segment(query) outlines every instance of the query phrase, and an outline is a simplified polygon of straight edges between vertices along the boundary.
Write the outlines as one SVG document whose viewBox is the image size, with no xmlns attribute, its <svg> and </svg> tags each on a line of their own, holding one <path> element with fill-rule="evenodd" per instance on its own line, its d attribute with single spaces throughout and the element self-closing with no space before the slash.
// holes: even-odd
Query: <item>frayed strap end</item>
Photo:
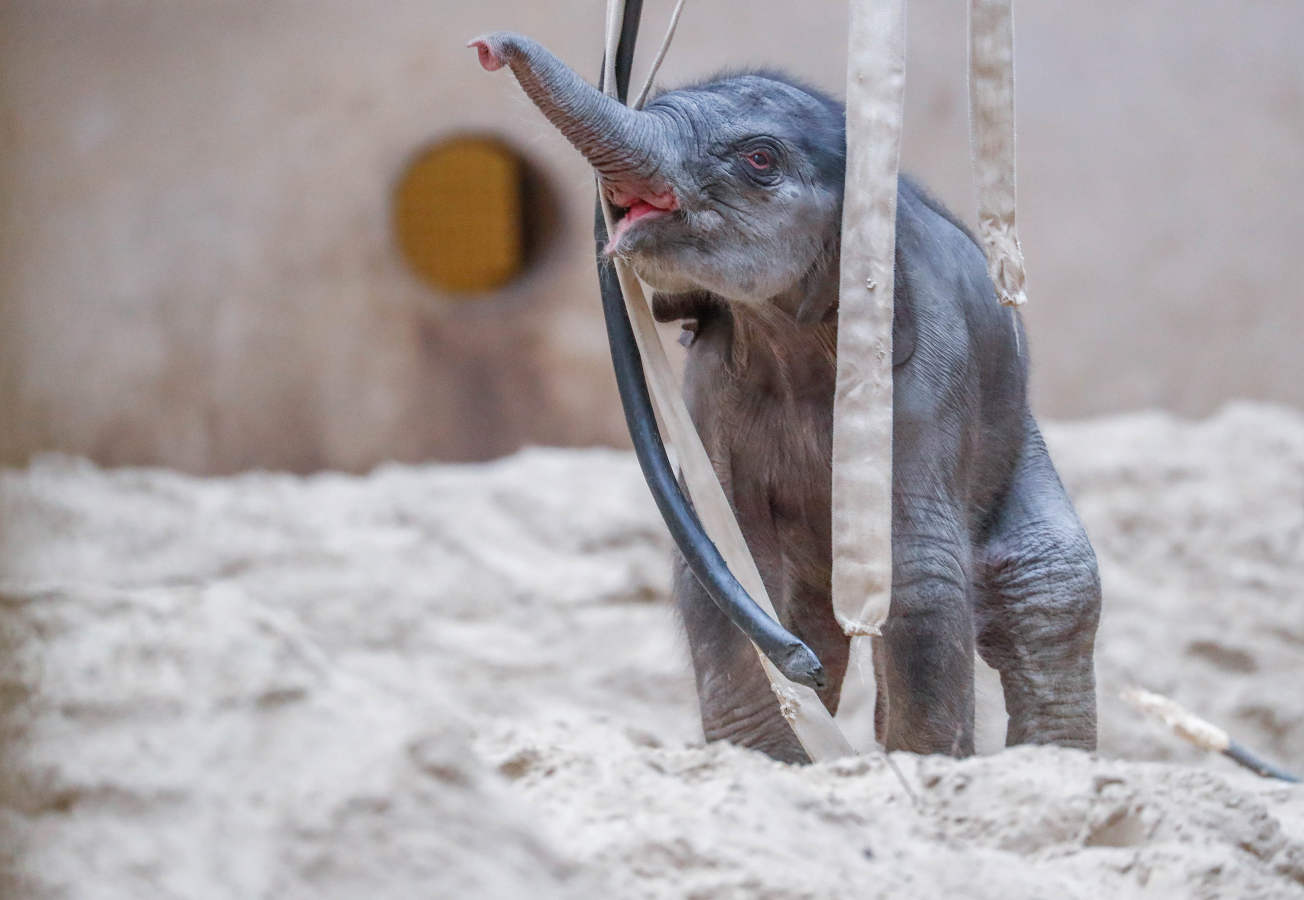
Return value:
<svg viewBox="0 0 1304 900">
<path fill-rule="evenodd" d="M 979 230 L 988 261 L 989 274 L 995 288 L 997 297 L 1001 304 L 1016 307 L 1024 305 L 1027 301 L 1025 287 L 1026 273 L 1022 248 L 1012 224 L 989 219 L 981 222 Z"/>
</svg>

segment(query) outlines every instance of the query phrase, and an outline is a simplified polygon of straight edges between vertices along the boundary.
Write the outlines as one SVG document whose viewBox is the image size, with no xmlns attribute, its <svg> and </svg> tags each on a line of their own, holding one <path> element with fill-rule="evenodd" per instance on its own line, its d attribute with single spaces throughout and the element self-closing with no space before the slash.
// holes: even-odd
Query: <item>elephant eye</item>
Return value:
<svg viewBox="0 0 1304 900">
<path fill-rule="evenodd" d="M 769 151 L 762 149 L 749 151 L 746 156 L 746 160 L 752 167 L 758 171 L 768 171 L 773 165 L 773 157 Z"/>
</svg>

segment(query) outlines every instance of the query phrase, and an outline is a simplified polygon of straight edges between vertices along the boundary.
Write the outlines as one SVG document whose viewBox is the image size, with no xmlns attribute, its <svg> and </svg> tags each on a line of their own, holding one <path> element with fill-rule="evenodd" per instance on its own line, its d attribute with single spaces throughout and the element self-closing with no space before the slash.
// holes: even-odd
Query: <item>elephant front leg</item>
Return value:
<svg viewBox="0 0 1304 900">
<path fill-rule="evenodd" d="M 763 752 L 779 761 L 797 763 L 809 762 L 809 758 L 782 714 L 754 647 L 745 635 L 725 616 L 676 554 L 674 582 L 675 599 L 685 627 L 694 670 L 704 735 L 707 741 L 723 740 Z"/>
<path fill-rule="evenodd" d="M 973 681 L 974 634 L 972 613 L 967 598 L 968 541 L 955 507 L 945 500 L 901 498 L 895 503 L 893 545 L 893 585 L 890 611 L 882 633 L 882 663 L 877 667 L 884 684 L 880 696 L 887 710 L 875 718 L 886 727 L 882 737 L 887 749 L 966 756 L 973 754 L 974 704 Z"/>
</svg>

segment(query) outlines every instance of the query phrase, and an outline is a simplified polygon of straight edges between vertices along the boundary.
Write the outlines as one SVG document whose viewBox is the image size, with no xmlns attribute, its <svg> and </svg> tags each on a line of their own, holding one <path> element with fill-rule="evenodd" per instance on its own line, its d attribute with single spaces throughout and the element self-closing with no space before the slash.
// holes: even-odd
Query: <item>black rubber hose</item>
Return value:
<svg viewBox="0 0 1304 900">
<path fill-rule="evenodd" d="M 594 233 L 597 251 L 599 285 L 614 371 L 627 425 L 639 464 L 661 514 L 690 571 L 729 619 L 753 641 L 760 651 L 790 680 L 817 688 L 825 687 L 826 677 L 820 661 L 806 645 L 766 614 L 736 579 L 703 528 L 673 472 L 654 416 L 641 360 L 614 265 L 601 254 L 607 237 L 600 196 L 596 205 Z M 627 0 L 615 67 L 618 98 L 626 101 L 635 42 L 641 16 L 642 0 Z"/>
</svg>

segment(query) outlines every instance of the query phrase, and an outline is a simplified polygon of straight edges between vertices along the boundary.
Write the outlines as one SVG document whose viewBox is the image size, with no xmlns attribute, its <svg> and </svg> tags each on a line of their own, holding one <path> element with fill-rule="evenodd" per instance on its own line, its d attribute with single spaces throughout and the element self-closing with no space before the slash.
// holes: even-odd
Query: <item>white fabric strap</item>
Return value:
<svg viewBox="0 0 1304 900">
<path fill-rule="evenodd" d="M 878 635 L 888 613 L 891 596 L 891 540 L 893 395 L 892 348 L 896 207 L 905 79 L 906 0 L 851 0 L 846 98 L 847 160 L 842 229 L 837 366 L 834 414 L 832 476 L 833 604 L 838 623 L 850 638 L 850 655 L 841 703 L 848 709 L 873 709 L 876 698 L 870 635 Z"/>
<path fill-rule="evenodd" d="M 678 0 L 670 19 L 666 33 L 649 69 L 642 88 L 636 98 L 631 105 L 635 109 L 642 109 L 648 99 L 653 88 L 655 79 L 667 53 L 676 31 L 686 0 Z"/>
<path fill-rule="evenodd" d="M 617 258 L 615 266 L 639 350 L 652 401 L 664 432 L 665 443 L 674 448 L 688 493 L 707 535 L 711 538 L 738 581 L 767 614 L 776 618 L 775 610 L 731 508 L 684 403 L 663 348 L 641 284 L 627 264 Z M 854 752 L 813 689 L 788 681 L 758 649 L 757 654 L 786 719 L 807 754 L 814 761 L 834 759 Z M 621 0 L 608 0 L 607 31 L 607 57 L 609 64 L 615 57 L 623 13 Z M 613 226 L 610 204 L 602 200 L 608 232 L 612 234 Z M 605 83 L 608 94 L 615 95 L 615 81 L 610 68 Z"/>
<path fill-rule="evenodd" d="M 833 448 L 833 599 L 836 616 L 845 633 L 853 636 L 877 634 L 889 610 L 891 581 L 892 379 L 892 333 L 897 185 L 905 77 L 905 0 L 852 0 L 847 93 L 847 164 L 843 216 Z"/>
<path fill-rule="evenodd" d="M 989 272 L 1000 302 L 1013 307 L 1026 303 L 1024 259 L 1016 228 L 1016 180 L 1013 30 L 1012 0 L 971 0 L 969 8 L 969 87 L 971 151 L 978 203 L 978 233 L 987 256 Z"/>
</svg>

